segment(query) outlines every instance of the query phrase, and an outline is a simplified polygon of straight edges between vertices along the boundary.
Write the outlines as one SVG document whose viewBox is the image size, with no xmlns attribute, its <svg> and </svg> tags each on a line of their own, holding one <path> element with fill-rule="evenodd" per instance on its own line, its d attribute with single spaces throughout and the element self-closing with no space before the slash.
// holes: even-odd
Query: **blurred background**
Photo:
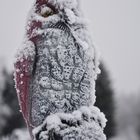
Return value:
<svg viewBox="0 0 140 140">
<path fill-rule="evenodd" d="M 101 63 L 100 67 L 102 72 L 98 77 L 96 87 L 96 91 L 97 99 L 96 104 L 105 114 L 108 120 L 107 125 L 105 132 L 109 140 L 140 140 L 140 93 L 140 54 L 140 7 L 140 0 L 99 0 L 101 1 L 93 0 L 81 0 L 81 8 L 85 17 L 89 20 L 89 28 L 95 45 L 98 49 L 101 55 Z M 27 14 L 34 0 L 25 0 L 3 1 L 1 0 L 0 3 L 0 139 L 7 140 L 9 136 L 13 140 L 29 140 L 27 131 L 25 125 L 24 121 L 20 112 L 15 89 L 14 87 L 13 72 L 13 66 L 14 56 L 18 47 L 20 46 L 24 33 L 24 29 L 26 21 Z"/>
</svg>

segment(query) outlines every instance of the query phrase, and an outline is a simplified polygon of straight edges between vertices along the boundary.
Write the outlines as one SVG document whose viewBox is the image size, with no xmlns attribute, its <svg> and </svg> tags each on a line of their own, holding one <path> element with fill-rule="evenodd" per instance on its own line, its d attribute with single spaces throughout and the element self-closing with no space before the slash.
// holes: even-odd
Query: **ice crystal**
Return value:
<svg viewBox="0 0 140 140">
<path fill-rule="evenodd" d="M 28 124 L 29 129 L 32 125 L 31 129 L 37 127 L 34 131 L 34 134 L 39 136 L 39 140 L 48 140 L 50 133 L 58 135 L 65 140 L 71 139 L 90 140 L 104 140 L 105 138 L 103 131 L 106 121 L 103 114 L 97 108 L 93 106 L 95 102 L 95 81 L 99 72 L 98 64 L 99 65 L 98 57 L 85 23 L 80 13 L 77 0 L 48 0 L 48 2 L 53 7 L 55 7 L 56 11 L 51 12 L 52 9 L 46 5 L 41 5 L 39 11 L 36 4 L 32 8 L 28 18 L 25 37 L 22 47 L 17 54 L 15 65 L 15 76 L 16 86 L 22 112 Z M 51 15 L 46 18 L 42 15 L 47 11 Z"/>
</svg>

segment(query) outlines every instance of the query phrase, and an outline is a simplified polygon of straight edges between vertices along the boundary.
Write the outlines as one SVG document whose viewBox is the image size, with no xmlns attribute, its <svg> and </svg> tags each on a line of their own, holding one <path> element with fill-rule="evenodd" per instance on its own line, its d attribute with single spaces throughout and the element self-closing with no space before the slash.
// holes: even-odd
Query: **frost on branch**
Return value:
<svg viewBox="0 0 140 140">
<path fill-rule="evenodd" d="M 94 105 L 96 99 L 95 94 L 95 81 L 99 72 L 98 64 L 99 65 L 97 54 L 84 21 L 80 13 L 77 0 L 37 0 L 37 1 L 31 10 L 27 23 L 24 45 L 18 53 L 15 65 L 15 78 L 17 91 L 22 112 L 32 135 L 32 129 L 36 128 L 34 134 L 38 137 L 37 140 L 43 139 L 42 136 L 46 139 L 51 135 L 57 135 L 62 139 L 66 140 L 73 136 L 75 140 L 82 139 L 89 139 L 104 140 L 103 129 L 105 125 L 104 117 L 96 107 L 89 107 Z"/>
<path fill-rule="evenodd" d="M 82 107 L 78 110 L 73 112 L 72 114 L 60 113 L 54 114 L 47 117 L 43 124 L 33 130 L 34 135 L 35 139 L 33 140 L 47 140 L 51 139 L 58 140 L 105 140 L 106 138 L 103 132 L 104 126 L 105 128 L 106 120 L 104 114 L 100 112 L 98 108 L 91 106 L 93 107 Z"/>
</svg>

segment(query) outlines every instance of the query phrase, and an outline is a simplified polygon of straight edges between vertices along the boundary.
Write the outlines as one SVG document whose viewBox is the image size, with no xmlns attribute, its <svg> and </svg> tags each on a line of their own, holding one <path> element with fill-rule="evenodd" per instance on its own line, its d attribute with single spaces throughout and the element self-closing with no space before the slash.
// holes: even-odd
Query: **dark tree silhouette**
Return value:
<svg viewBox="0 0 140 140">
<path fill-rule="evenodd" d="M 10 108 L 12 110 L 12 114 L 11 115 L 8 119 L 7 122 L 8 122 L 6 126 L 3 131 L 4 133 L 4 135 L 6 135 L 12 132 L 14 129 L 24 127 L 25 124 L 24 123 L 22 115 L 19 110 L 20 110 L 19 107 L 18 101 L 14 85 L 13 74 L 7 74 L 6 77 L 6 82 L 5 89 L 3 93 L 3 97 L 5 104 L 7 104 Z"/>
<path fill-rule="evenodd" d="M 113 94 L 114 94 L 111 84 L 110 78 L 108 72 L 105 67 L 103 63 L 102 62 L 100 66 L 101 72 L 101 73 L 98 77 L 96 84 L 96 96 L 97 96 L 95 105 L 100 108 L 100 110 L 106 115 L 107 121 L 108 119 L 107 125 L 105 129 L 105 133 L 108 138 L 112 137 L 113 135 L 114 137 L 115 129 L 114 112 L 115 107 L 114 105 L 114 101 Z"/>
</svg>

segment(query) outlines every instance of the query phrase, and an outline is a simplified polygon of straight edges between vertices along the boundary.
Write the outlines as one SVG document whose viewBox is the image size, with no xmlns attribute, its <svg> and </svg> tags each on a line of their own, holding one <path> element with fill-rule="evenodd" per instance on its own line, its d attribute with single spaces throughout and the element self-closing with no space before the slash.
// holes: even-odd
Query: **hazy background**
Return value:
<svg viewBox="0 0 140 140">
<path fill-rule="evenodd" d="M 89 19 L 90 23 L 91 32 L 93 36 L 94 44 L 98 47 L 105 62 L 111 74 L 113 80 L 113 84 L 117 91 L 126 92 L 130 92 L 139 90 L 140 84 L 139 72 L 140 72 L 140 23 L 140 0 L 81 0 L 81 4 L 83 12 L 85 17 Z M 8 68 L 12 66 L 14 55 L 17 49 L 21 44 L 24 32 L 25 20 L 30 7 L 34 0 L 19 0 L 9 1 L 1 0 L 0 3 L 0 55 L 6 57 L 8 64 Z"/>
<path fill-rule="evenodd" d="M 89 26 L 92 37 L 95 45 L 100 51 L 103 62 L 100 67 L 102 71 L 97 80 L 96 88 L 96 92 L 97 100 L 95 105 L 99 107 L 101 111 L 105 114 L 108 120 L 107 125 L 104 132 L 107 136 L 109 140 L 140 140 L 140 73 L 140 54 L 140 0 L 79 0 L 85 17 L 89 20 Z M 0 140 L 2 135 L 10 135 L 12 140 L 17 140 L 17 134 L 20 140 L 29 140 L 23 136 L 28 136 L 24 121 L 22 116 L 20 112 L 15 89 L 12 70 L 13 70 L 13 62 L 15 53 L 17 49 L 21 44 L 23 38 L 24 32 L 24 28 L 26 21 L 27 14 L 34 0 L 14 0 L 12 1 L 0 0 Z M 8 67 L 9 73 L 7 70 Z"/>
</svg>

